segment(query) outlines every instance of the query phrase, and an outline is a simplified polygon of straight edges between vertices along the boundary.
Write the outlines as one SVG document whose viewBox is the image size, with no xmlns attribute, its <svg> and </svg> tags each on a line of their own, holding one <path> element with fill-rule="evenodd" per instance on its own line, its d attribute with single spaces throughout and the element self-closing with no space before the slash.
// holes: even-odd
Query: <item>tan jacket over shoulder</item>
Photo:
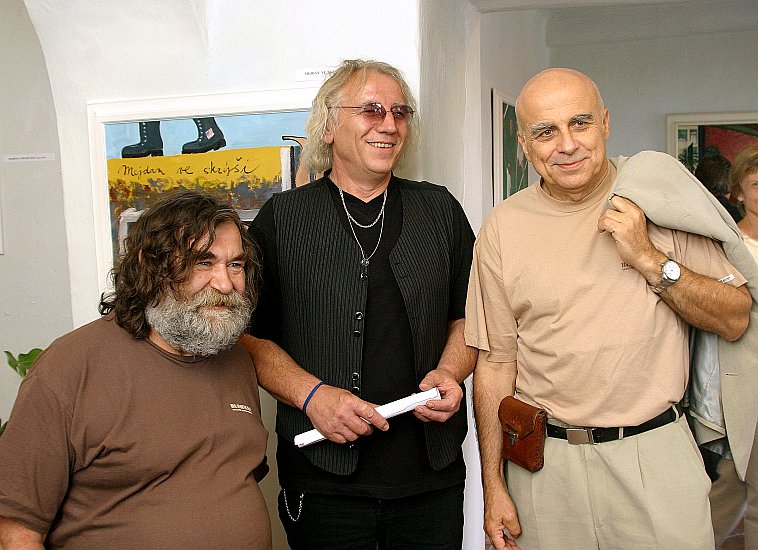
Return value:
<svg viewBox="0 0 758 550">
<path fill-rule="evenodd" d="M 703 185 L 680 163 L 670 156 L 659 152 L 645 151 L 628 158 L 620 157 L 615 161 L 618 171 L 611 193 L 632 200 L 653 223 L 660 226 L 705 236 L 720 242 L 729 261 L 747 280 L 747 287 L 753 299 L 748 329 L 735 343 L 719 338 L 720 377 L 723 409 L 728 438 L 736 469 L 741 479 L 744 479 L 758 422 L 758 368 L 755 360 L 758 347 L 758 266 L 743 241 L 739 230 L 731 217 Z"/>
</svg>

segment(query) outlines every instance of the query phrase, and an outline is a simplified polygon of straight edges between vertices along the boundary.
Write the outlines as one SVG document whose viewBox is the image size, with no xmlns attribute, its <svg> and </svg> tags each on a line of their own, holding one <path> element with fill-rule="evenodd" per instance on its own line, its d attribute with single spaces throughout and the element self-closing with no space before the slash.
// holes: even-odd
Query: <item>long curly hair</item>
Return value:
<svg viewBox="0 0 758 550">
<path fill-rule="evenodd" d="M 358 84 L 362 86 L 369 74 L 381 74 L 389 76 L 397 82 L 401 90 L 404 102 L 414 110 L 415 114 L 410 117 L 405 143 L 399 162 L 417 146 L 419 131 L 417 105 L 412 93 L 401 72 L 393 66 L 383 62 L 372 60 L 353 59 L 343 61 L 330 77 L 326 80 L 317 93 L 312 103 L 311 113 L 305 127 L 307 140 L 303 148 L 300 162 L 311 171 L 321 172 L 332 167 L 332 146 L 324 141 L 324 135 L 329 125 L 333 128 L 338 124 L 338 110 L 328 108 L 340 103 L 344 86 L 357 74 L 359 78 Z"/>
<path fill-rule="evenodd" d="M 179 286 L 190 279 L 194 264 L 206 254 L 214 242 L 216 227 L 229 222 L 234 223 L 240 231 L 245 265 L 245 294 L 255 308 L 258 294 L 257 286 L 258 264 L 255 247 L 237 213 L 232 207 L 205 193 L 190 191 L 180 191 L 162 198 L 144 212 L 131 228 L 125 242 L 125 251 L 119 259 L 111 273 L 114 292 L 100 296 L 99 312 L 103 315 L 113 312 L 117 323 L 135 338 L 142 339 L 148 336 L 150 328 L 145 316 L 145 309 L 156 304 L 169 292 L 176 294 Z"/>
</svg>

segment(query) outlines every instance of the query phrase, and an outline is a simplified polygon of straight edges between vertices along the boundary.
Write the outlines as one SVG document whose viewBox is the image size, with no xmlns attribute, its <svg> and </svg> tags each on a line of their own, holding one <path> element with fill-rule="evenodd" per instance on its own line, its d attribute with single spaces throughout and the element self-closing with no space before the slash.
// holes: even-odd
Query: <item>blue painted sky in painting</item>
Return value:
<svg viewBox="0 0 758 550">
<path fill-rule="evenodd" d="M 294 145 L 294 142 L 281 140 L 282 135 L 304 136 L 305 123 L 309 115 L 309 111 L 279 112 L 221 116 L 216 117 L 216 122 L 223 133 L 227 144 L 226 148 L 244 148 L 283 145 Z M 161 121 L 161 133 L 164 144 L 164 156 L 181 154 L 182 145 L 197 138 L 197 128 L 191 118 Z M 109 123 L 105 125 L 106 155 L 108 159 L 121 157 L 121 149 L 126 145 L 137 143 L 139 139 L 139 127 L 137 121 L 127 123 Z"/>
</svg>

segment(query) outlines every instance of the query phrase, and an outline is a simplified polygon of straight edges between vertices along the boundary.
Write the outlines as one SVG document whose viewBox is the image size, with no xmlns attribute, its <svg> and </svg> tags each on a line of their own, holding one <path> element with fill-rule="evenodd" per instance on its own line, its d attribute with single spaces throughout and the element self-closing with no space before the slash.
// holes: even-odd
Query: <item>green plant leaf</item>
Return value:
<svg viewBox="0 0 758 550">
<path fill-rule="evenodd" d="M 17 359 L 10 351 L 4 351 L 7 358 L 8 365 L 22 377 L 25 377 L 27 372 L 38 356 L 43 350 L 39 348 L 34 348 L 26 353 L 20 353 Z M 0 424 L 0 435 L 1 437 L 6 428 L 8 421 Z"/>
<path fill-rule="evenodd" d="M 39 348 L 35 348 L 26 353 L 19 354 L 18 360 L 20 367 L 19 373 L 22 377 L 26 376 L 28 370 L 34 362 L 39 355 L 43 350 Z"/>
<path fill-rule="evenodd" d="M 9 365 L 14 371 L 18 372 L 17 367 L 18 369 L 18 362 L 16 358 L 8 351 L 4 351 L 7 357 L 7 361 Z"/>
<path fill-rule="evenodd" d="M 25 377 L 28 370 L 38 356 L 43 350 L 39 348 L 34 348 L 26 353 L 20 353 L 17 359 L 13 354 L 8 351 L 3 351 L 6 354 L 8 365 L 22 377 Z"/>
</svg>

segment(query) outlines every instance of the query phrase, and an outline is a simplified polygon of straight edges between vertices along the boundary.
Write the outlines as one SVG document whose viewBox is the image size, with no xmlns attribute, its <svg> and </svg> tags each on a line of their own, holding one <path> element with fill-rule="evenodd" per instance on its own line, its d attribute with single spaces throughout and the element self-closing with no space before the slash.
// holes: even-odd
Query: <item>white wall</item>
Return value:
<svg viewBox="0 0 758 550">
<path fill-rule="evenodd" d="M 493 205 L 492 161 L 493 156 L 492 141 L 492 118 L 491 95 L 493 87 L 514 102 L 523 84 L 533 75 L 549 66 L 548 61 L 549 52 L 545 44 L 545 13 L 535 10 L 488 13 L 483 15 L 481 31 L 482 52 L 481 56 L 482 74 L 481 99 L 482 107 L 482 191 L 482 216 L 486 214 Z"/>
<path fill-rule="evenodd" d="M 608 149 L 610 155 L 630 155 L 645 149 L 666 151 L 666 115 L 671 113 L 758 111 L 758 11 L 754 0 L 705 2 L 692 6 L 644 6 L 598 10 L 561 10 L 548 19 L 547 32 L 551 66 L 568 66 L 586 73 L 596 81 L 611 115 L 611 133 Z M 591 21 L 594 32 L 577 33 L 576 29 L 587 29 L 587 21 Z"/>
<path fill-rule="evenodd" d="M 0 114 L 0 230 L 3 252 L 0 256 L 0 350 L 9 350 L 15 355 L 35 347 L 46 347 L 51 341 L 71 328 L 71 313 L 67 254 L 63 213 L 60 167 L 55 115 L 47 72 L 40 46 L 22 0 L 3 0 L 0 4 Z M 0 357 L 0 418 L 7 419 L 16 395 L 20 378 L 8 368 L 4 355 Z M 6 162 L 9 155 L 48 155 L 51 160 L 16 162 Z"/>
<path fill-rule="evenodd" d="M 479 22 L 481 15 L 466 0 L 422 0 L 421 5 L 421 98 L 422 136 L 421 153 L 423 177 L 432 182 L 444 185 L 467 207 L 465 191 L 472 183 L 480 181 L 479 168 L 471 159 L 478 155 L 480 144 L 480 108 L 478 95 L 471 92 L 477 89 L 480 77 L 479 54 Z M 474 164 L 474 172 L 469 170 Z"/>
</svg>

